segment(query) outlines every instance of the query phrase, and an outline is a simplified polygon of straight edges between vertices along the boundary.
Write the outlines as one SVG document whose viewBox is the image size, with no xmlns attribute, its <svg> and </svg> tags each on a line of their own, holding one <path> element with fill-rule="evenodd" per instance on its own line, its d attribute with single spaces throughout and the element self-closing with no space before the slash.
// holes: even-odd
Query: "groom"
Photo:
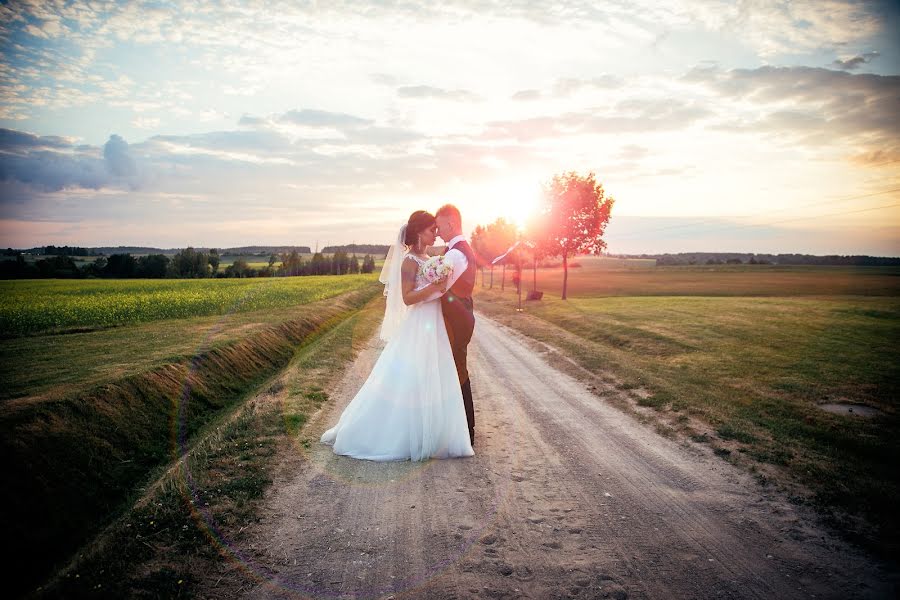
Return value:
<svg viewBox="0 0 900 600">
<path fill-rule="evenodd" d="M 459 210 L 453 204 L 447 204 L 438 209 L 435 216 L 439 235 L 446 243 L 445 255 L 453 265 L 453 272 L 449 280 L 449 287 L 441 299 L 443 316 L 460 382 L 471 443 L 474 448 L 474 411 L 471 386 L 466 364 L 467 347 L 472 337 L 475 321 L 473 310 L 472 294 L 476 279 L 476 261 L 474 253 L 462 233 L 461 218 Z"/>
</svg>

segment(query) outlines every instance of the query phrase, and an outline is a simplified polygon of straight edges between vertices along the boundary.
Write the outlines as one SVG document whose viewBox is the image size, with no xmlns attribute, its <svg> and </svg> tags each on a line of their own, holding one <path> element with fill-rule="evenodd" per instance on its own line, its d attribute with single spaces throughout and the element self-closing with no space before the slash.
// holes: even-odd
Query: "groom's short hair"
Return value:
<svg viewBox="0 0 900 600">
<path fill-rule="evenodd" d="M 454 205 L 449 203 L 440 207 L 435 213 L 435 217 L 445 216 L 453 218 L 457 223 L 461 224 L 461 215 L 459 209 Z"/>
</svg>

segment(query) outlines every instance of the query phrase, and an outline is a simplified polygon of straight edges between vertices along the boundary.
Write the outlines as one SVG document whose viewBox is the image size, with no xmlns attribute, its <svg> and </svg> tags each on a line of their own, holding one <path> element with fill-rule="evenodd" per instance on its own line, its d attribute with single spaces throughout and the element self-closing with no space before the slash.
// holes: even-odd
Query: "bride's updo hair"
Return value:
<svg viewBox="0 0 900 600">
<path fill-rule="evenodd" d="M 419 210 L 412 213 L 408 220 L 404 242 L 407 246 L 411 247 L 417 243 L 419 233 L 429 228 L 435 224 L 435 217 L 426 211 Z"/>
</svg>

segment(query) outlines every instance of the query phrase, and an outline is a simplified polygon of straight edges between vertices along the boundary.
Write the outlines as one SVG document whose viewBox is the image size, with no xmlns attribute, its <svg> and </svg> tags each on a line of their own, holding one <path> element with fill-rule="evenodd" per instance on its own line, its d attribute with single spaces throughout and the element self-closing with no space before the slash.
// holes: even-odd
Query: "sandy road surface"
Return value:
<svg viewBox="0 0 900 600">
<path fill-rule="evenodd" d="M 877 567 L 813 524 L 810 518 L 723 461 L 666 439 L 613 408 L 574 379 L 553 369 L 516 334 L 480 315 L 469 357 L 477 414 L 476 457 L 425 463 L 374 463 L 337 456 L 316 441 L 307 452 L 286 452 L 258 523 L 237 549 L 254 575 L 236 569 L 223 578 L 243 584 L 217 590 L 222 594 L 254 598 L 322 597 L 327 598 L 519 598 L 825 598 L 888 597 L 891 593 Z M 329 406 L 309 424 L 309 435 L 316 438 L 332 424 L 363 381 L 380 349 L 374 342 L 357 359 Z"/>
</svg>

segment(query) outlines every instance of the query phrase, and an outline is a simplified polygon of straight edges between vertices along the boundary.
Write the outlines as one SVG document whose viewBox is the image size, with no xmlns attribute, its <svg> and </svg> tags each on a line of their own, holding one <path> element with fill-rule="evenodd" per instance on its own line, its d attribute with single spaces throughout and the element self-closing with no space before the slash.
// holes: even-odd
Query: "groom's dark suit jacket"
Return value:
<svg viewBox="0 0 900 600">
<path fill-rule="evenodd" d="M 467 346 L 471 339 L 474 329 L 474 319 L 472 295 L 476 280 L 476 258 L 469 244 L 465 241 L 459 241 L 453 248 L 459 250 L 465 255 L 468 264 L 466 270 L 456 281 L 447 293 L 441 298 L 442 310 L 445 323 L 461 385 L 465 385 L 469 378 L 466 363 Z"/>
</svg>

